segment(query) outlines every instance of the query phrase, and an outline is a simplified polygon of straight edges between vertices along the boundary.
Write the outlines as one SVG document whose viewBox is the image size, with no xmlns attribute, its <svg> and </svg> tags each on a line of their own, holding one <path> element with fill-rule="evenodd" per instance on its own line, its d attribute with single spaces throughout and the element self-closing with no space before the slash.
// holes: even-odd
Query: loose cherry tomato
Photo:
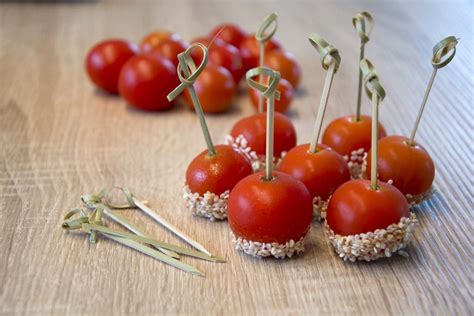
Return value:
<svg viewBox="0 0 474 316">
<path fill-rule="evenodd" d="M 229 23 L 224 23 L 217 26 L 210 32 L 210 37 L 218 36 L 216 37 L 232 45 L 237 48 L 240 47 L 241 41 L 242 43 L 243 38 L 247 36 L 247 33 L 239 26 L 235 24 Z"/>
<path fill-rule="evenodd" d="M 414 146 L 408 144 L 408 139 L 402 136 L 392 135 L 381 139 L 378 143 L 378 177 L 383 181 L 387 181 L 392 180 L 394 186 L 398 188 L 403 194 L 408 194 L 415 196 L 427 192 L 431 187 L 434 180 L 435 172 L 435 167 L 433 161 L 425 149 L 421 146 L 417 144 Z M 368 159 L 367 175 L 370 179 L 371 153 L 369 150 Z"/>
<path fill-rule="evenodd" d="M 291 53 L 280 50 L 272 50 L 265 55 L 265 65 L 270 68 L 280 72 L 282 78 L 288 80 L 295 89 L 298 87 L 301 77 L 301 69 L 295 58 Z"/>
<path fill-rule="evenodd" d="M 292 101 L 294 92 L 293 86 L 285 79 L 281 78 L 277 86 L 277 89 L 280 93 L 280 100 L 274 100 L 275 111 L 282 113 L 286 112 L 290 105 Z M 257 110 L 258 108 L 259 93 L 254 89 L 249 89 L 248 92 L 250 96 L 252 103 Z M 265 105 L 266 99 L 264 96 L 264 105 Z M 263 110 L 266 111 L 266 105 Z"/>
<path fill-rule="evenodd" d="M 236 138 L 241 134 L 247 141 L 249 147 L 259 155 L 265 155 L 266 143 L 266 113 L 259 113 L 242 119 L 235 124 L 231 132 L 231 137 Z M 280 157 L 283 151 L 288 151 L 296 145 L 296 131 L 290 119 L 284 115 L 279 113 L 274 113 L 274 157 Z"/>
<path fill-rule="evenodd" d="M 396 187 L 380 181 L 377 190 L 372 189 L 370 181 L 360 179 L 358 180 L 352 180 L 342 185 L 335 191 L 330 200 L 327 211 L 327 223 L 332 230 L 337 234 L 344 236 L 372 232 L 378 229 L 386 229 L 389 225 L 398 223 L 402 217 L 409 217 L 409 209 L 408 204 L 404 196 Z"/>
<path fill-rule="evenodd" d="M 304 144 L 292 148 L 282 160 L 279 170 L 292 176 L 304 183 L 310 192 L 312 197 L 319 197 L 326 201 L 340 185 L 350 180 L 350 172 L 346 162 L 342 156 L 327 146 L 318 143 L 316 153 L 309 152 L 310 144 Z"/>
<path fill-rule="evenodd" d="M 177 55 L 187 49 L 189 45 L 185 42 L 179 39 L 168 38 L 164 40 L 159 43 L 152 49 L 151 54 L 158 54 L 163 57 L 169 60 L 174 64 L 175 68 L 177 67 L 179 61 Z"/>
<path fill-rule="evenodd" d="M 225 145 L 215 145 L 216 155 L 210 157 L 207 149 L 195 157 L 188 167 L 186 174 L 186 183 L 192 192 L 202 195 L 209 192 L 219 195 L 228 190 L 232 190 L 239 181 L 253 172 L 251 164 L 247 158 L 231 146 Z"/>
<path fill-rule="evenodd" d="M 371 128 L 372 120 L 370 116 L 362 115 L 361 116 L 359 121 L 355 121 L 352 115 L 347 116 L 341 117 L 334 120 L 327 126 L 323 134 L 322 143 L 330 147 L 342 155 L 346 155 L 350 156 L 352 152 L 363 148 L 366 153 L 371 148 Z M 382 124 L 378 123 L 378 134 L 380 139 L 386 136 L 386 132 Z"/>
<path fill-rule="evenodd" d="M 240 51 L 246 71 L 252 68 L 259 66 L 259 58 L 260 54 L 258 41 L 256 39 L 254 34 L 245 37 L 242 41 L 240 45 Z M 281 45 L 279 41 L 274 37 L 273 37 L 265 43 L 264 49 L 266 54 L 271 51 L 281 49 Z"/>
<path fill-rule="evenodd" d="M 143 52 L 150 52 L 161 42 L 167 39 L 180 40 L 180 36 L 167 30 L 158 30 L 148 34 L 141 40 L 140 45 L 140 50 Z"/>
<path fill-rule="evenodd" d="M 210 63 L 209 63 L 194 83 L 194 88 L 199 99 L 204 112 L 209 113 L 219 113 L 227 111 L 231 105 L 237 92 L 237 88 L 234 80 L 230 72 L 223 67 Z M 191 96 L 188 90 L 185 90 L 184 95 L 187 104 L 190 108 L 194 109 Z"/>
<path fill-rule="evenodd" d="M 175 67 L 170 61 L 161 57 L 154 55 L 137 55 L 129 60 L 123 67 L 119 79 L 119 87 L 120 95 L 130 104 L 140 109 L 152 111 L 158 111 L 170 109 L 174 105 L 167 100 L 167 96 L 179 83 Z"/>
<path fill-rule="evenodd" d="M 87 54 L 85 66 L 90 79 L 96 86 L 110 93 L 118 94 L 118 80 L 120 72 L 123 66 L 129 59 L 135 55 L 136 49 L 126 41 L 117 39 L 112 39 L 108 40 L 105 40 L 95 45 Z"/>
<path fill-rule="evenodd" d="M 284 243 L 292 239 L 296 242 L 308 232 L 312 219 L 312 199 L 304 184 L 289 175 L 279 172 L 273 172 L 274 179 L 268 181 L 263 179 L 264 173 L 260 172 L 246 177 L 237 184 L 231 192 L 228 201 L 228 219 L 230 227 L 234 234 L 251 241 Z"/>
</svg>

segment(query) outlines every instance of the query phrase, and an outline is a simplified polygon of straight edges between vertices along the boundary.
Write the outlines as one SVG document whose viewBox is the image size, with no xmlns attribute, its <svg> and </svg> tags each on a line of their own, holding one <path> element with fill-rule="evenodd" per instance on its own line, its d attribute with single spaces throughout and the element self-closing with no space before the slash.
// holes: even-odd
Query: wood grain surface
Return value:
<svg viewBox="0 0 474 316">
<path fill-rule="evenodd" d="M 171 1 L 74 1 L 70 3 L 0 3 L 0 313 L 5 314 L 298 314 L 473 314 L 473 142 L 473 2 L 432 2 L 252 1 Z M 245 26 L 248 31 L 255 30 L 264 16 L 273 11 L 279 14 L 278 36 L 286 48 L 293 53 L 304 68 L 301 88 L 290 112 L 298 133 L 299 142 L 308 142 L 325 75 L 320 66 L 319 57 L 305 37 L 311 32 L 318 32 L 341 50 L 342 67 L 336 75 L 325 121 L 354 112 L 357 84 L 358 38 L 351 24 L 351 16 L 363 10 L 371 11 L 377 21 L 365 54 L 376 66 L 387 93 L 381 112 L 381 119 L 389 133 L 409 134 L 432 69 L 430 62 L 433 44 L 447 35 L 461 37 L 455 61 L 438 73 L 417 138 L 428 149 L 436 164 L 435 196 L 416 210 L 420 223 L 412 245 L 408 249 L 410 258 L 398 257 L 371 263 L 344 263 L 333 253 L 320 223 L 313 224 L 305 254 L 288 261 L 254 259 L 233 250 L 226 222 L 214 223 L 192 217 L 185 209 L 181 197 L 181 188 L 187 163 L 206 147 L 195 114 L 181 106 L 164 113 L 146 113 L 132 109 L 120 99 L 96 91 L 88 81 L 83 65 L 86 52 L 96 41 L 110 37 L 120 37 L 135 41 L 155 28 L 168 28 L 179 33 L 186 39 L 205 34 L 220 21 L 233 21 Z M 95 245 L 88 244 L 84 235 L 67 234 L 59 226 L 65 211 L 80 204 L 79 196 L 113 184 L 127 186 L 136 194 L 149 200 L 151 207 L 177 226 L 229 261 L 224 264 L 214 264 L 188 258 L 183 259 L 205 272 L 206 278 L 190 275 L 103 238 Z M 221 142 L 236 120 L 254 111 L 244 90 L 228 114 L 208 116 L 209 127 L 216 143 Z M 122 213 L 158 239 L 180 244 L 178 240 L 145 216 L 131 210 Z M 370 113 L 370 103 L 364 96 L 363 113 Z"/>
</svg>

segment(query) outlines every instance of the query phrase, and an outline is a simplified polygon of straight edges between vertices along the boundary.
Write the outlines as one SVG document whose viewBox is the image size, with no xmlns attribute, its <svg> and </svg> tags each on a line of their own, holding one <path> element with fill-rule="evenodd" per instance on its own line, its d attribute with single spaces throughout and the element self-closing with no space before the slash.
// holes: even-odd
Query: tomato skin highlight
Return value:
<svg viewBox="0 0 474 316">
<path fill-rule="evenodd" d="M 152 54 L 156 54 L 171 61 L 176 69 L 178 65 L 179 61 L 177 55 L 185 51 L 189 46 L 189 44 L 179 39 L 167 38 L 155 46 L 151 51 Z"/>
<path fill-rule="evenodd" d="M 180 36 L 177 34 L 167 30 L 157 30 L 148 34 L 141 40 L 140 45 L 140 50 L 142 53 L 146 53 L 150 52 L 159 44 L 164 41 L 168 39 L 176 40 L 180 40 Z"/>
<path fill-rule="evenodd" d="M 206 67 L 196 80 L 194 83 L 194 88 L 199 99 L 203 110 L 206 113 L 221 113 L 227 111 L 230 107 L 237 93 L 237 88 L 234 80 L 230 72 L 223 67 L 212 64 L 207 64 Z M 187 105 L 192 109 L 194 108 L 190 92 L 186 90 L 183 95 Z"/>
<path fill-rule="evenodd" d="M 259 155 L 265 155 L 266 133 L 266 113 L 259 113 L 240 120 L 235 124 L 231 132 L 231 137 L 236 138 L 242 134 L 247 141 L 249 147 Z M 288 151 L 296 145 L 297 140 L 296 131 L 290 119 L 281 113 L 274 113 L 274 157 L 280 157 L 283 151 Z"/>
<path fill-rule="evenodd" d="M 329 124 L 324 131 L 322 138 L 322 143 L 330 147 L 345 157 L 345 155 L 351 156 L 351 152 L 363 148 L 365 152 L 369 151 L 371 144 L 371 128 L 372 120 L 370 116 L 366 115 L 361 115 L 360 120 L 356 122 L 353 115 L 348 115 L 336 119 L 329 123 Z M 386 131 L 382 124 L 378 123 L 378 134 L 380 139 L 386 136 Z"/>
<path fill-rule="evenodd" d="M 93 46 L 88 53 L 86 58 L 85 65 L 86 70 L 91 81 L 99 88 L 109 93 L 116 94 L 118 93 L 118 82 L 120 71 L 125 63 L 136 54 L 136 50 L 129 42 L 118 39 L 108 39 L 100 42 Z"/>
<path fill-rule="evenodd" d="M 258 41 L 256 39 L 254 33 L 245 37 L 242 41 L 239 48 L 243 61 L 245 71 L 259 66 L 259 58 L 260 54 Z M 280 42 L 274 36 L 268 41 L 266 42 L 264 47 L 265 53 L 265 57 L 271 51 L 276 50 L 280 50 L 281 46 Z"/>
<path fill-rule="evenodd" d="M 312 197 L 319 197 L 326 201 L 340 185 L 350 180 L 350 172 L 347 163 L 342 156 L 327 146 L 322 144 L 318 144 L 316 153 L 309 153 L 310 144 L 303 144 L 295 147 L 290 150 L 283 159 L 280 165 L 279 170 L 292 176 L 304 183 L 310 192 Z"/>
<path fill-rule="evenodd" d="M 217 195 L 221 194 L 227 190 L 232 190 L 239 181 L 253 172 L 251 164 L 249 160 L 239 152 L 231 146 L 225 145 L 215 145 L 216 155 L 210 157 L 206 149 L 193 159 L 186 171 L 186 183 L 189 187 L 191 192 L 203 195 L 208 191 Z"/>
<path fill-rule="evenodd" d="M 301 78 L 301 68 L 295 58 L 293 54 L 282 50 L 272 50 L 265 55 L 265 65 L 270 68 L 277 71 L 281 73 L 281 77 L 289 81 L 292 86 L 296 89 L 299 85 Z"/>
<path fill-rule="evenodd" d="M 211 31 L 209 37 L 214 38 L 217 34 L 217 37 L 225 42 L 234 46 L 238 48 L 243 40 L 248 34 L 239 26 L 235 24 L 231 23 L 224 23 L 217 26 Z"/>
<path fill-rule="evenodd" d="M 291 84 L 285 79 L 281 78 L 277 86 L 277 89 L 280 93 L 280 100 L 274 100 L 275 111 L 282 113 L 286 112 L 290 106 L 293 99 L 294 90 Z M 254 89 L 249 88 L 248 92 L 251 99 L 252 104 L 257 110 L 258 108 L 259 92 Z M 267 98 L 263 97 L 264 103 L 264 110 L 266 113 L 266 99 Z"/>
<path fill-rule="evenodd" d="M 408 138 L 402 136 L 392 135 L 379 140 L 378 145 L 378 170 L 379 180 L 386 181 L 392 180 L 394 186 L 398 188 L 403 194 L 410 194 L 414 196 L 427 192 L 431 187 L 433 183 L 435 175 L 435 168 L 433 160 L 425 149 L 421 146 L 417 144 L 414 146 L 408 145 Z M 368 158 L 367 177 L 370 178 L 371 157 L 370 156 L 371 152 L 369 150 Z"/>
<path fill-rule="evenodd" d="M 276 171 L 274 175 L 274 179 L 270 181 L 262 180 L 263 172 L 253 174 L 240 181 L 231 192 L 228 202 L 228 219 L 230 227 L 234 234 L 251 241 L 284 243 L 292 239 L 296 242 L 309 231 L 312 218 L 312 198 L 303 183 L 286 174 Z"/>
<path fill-rule="evenodd" d="M 335 191 L 330 200 L 327 211 L 327 223 L 332 230 L 337 234 L 344 236 L 373 232 L 377 229 L 384 229 L 393 224 L 397 224 L 401 218 L 410 216 L 409 206 L 403 194 L 395 187 L 384 182 L 379 181 L 379 189 L 375 190 L 371 189 L 369 180 L 359 179 L 347 182 L 342 185 Z"/>
<path fill-rule="evenodd" d="M 180 83 L 174 65 L 168 60 L 152 54 L 145 54 L 143 55 L 138 55 L 132 58 L 123 66 L 119 79 L 119 87 L 120 95 L 131 105 L 142 110 L 153 111 L 161 111 L 170 109 L 175 103 L 167 101 L 167 95 Z"/>
</svg>

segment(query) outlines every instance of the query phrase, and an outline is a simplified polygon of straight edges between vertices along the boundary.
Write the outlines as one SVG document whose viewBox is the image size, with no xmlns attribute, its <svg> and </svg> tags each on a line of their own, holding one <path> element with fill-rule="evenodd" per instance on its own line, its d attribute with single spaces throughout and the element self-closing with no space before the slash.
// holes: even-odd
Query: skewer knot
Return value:
<svg viewBox="0 0 474 316">
<path fill-rule="evenodd" d="M 352 23 L 358 34 L 361 40 L 361 45 L 363 45 L 369 41 L 370 39 L 369 37 L 371 32 L 373 28 L 373 24 L 374 24 L 373 18 L 369 12 L 363 11 L 354 16 L 352 19 Z"/>
<path fill-rule="evenodd" d="M 266 98 L 270 98 L 272 95 L 276 100 L 280 100 L 280 94 L 278 90 L 276 90 L 281 77 L 279 72 L 278 72 L 266 67 L 259 67 L 248 70 L 246 74 L 246 79 L 249 86 L 263 94 Z M 254 80 L 253 77 L 260 76 L 262 75 L 270 77 L 269 78 L 268 86 L 265 85 Z"/>
<path fill-rule="evenodd" d="M 262 42 L 264 43 L 274 36 L 278 26 L 277 16 L 278 17 L 276 13 L 272 13 L 266 17 L 259 28 L 255 34 L 255 37 L 258 42 Z M 267 29 L 272 25 L 274 25 L 273 29 L 266 33 Z"/>
<path fill-rule="evenodd" d="M 380 82 L 374 66 L 368 59 L 362 59 L 360 62 L 360 70 L 362 71 L 365 89 L 366 93 L 370 99 L 374 91 L 377 94 L 380 101 L 384 100 L 386 93 Z"/>
<path fill-rule="evenodd" d="M 445 66 L 454 58 L 456 51 L 456 46 L 458 43 L 458 39 L 454 36 L 450 36 L 445 38 L 436 44 L 433 49 L 432 65 L 435 69 L 439 69 Z"/>
<path fill-rule="evenodd" d="M 330 66 L 331 62 L 335 62 L 335 66 L 334 71 L 336 73 L 338 69 L 341 62 L 341 58 L 338 49 L 331 45 L 326 40 L 315 33 L 311 33 L 308 38 L 310 42 L 316 49 L 320 55 L 321 62 L 323 69 L 328 70 L 329 66 Z"/>
</svg>

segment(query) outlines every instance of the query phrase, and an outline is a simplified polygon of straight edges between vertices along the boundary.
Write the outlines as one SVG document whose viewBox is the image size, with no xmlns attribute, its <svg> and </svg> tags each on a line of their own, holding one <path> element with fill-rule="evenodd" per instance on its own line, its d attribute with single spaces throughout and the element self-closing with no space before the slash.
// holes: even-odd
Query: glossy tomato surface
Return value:
<svg viewBox="0 0 474 316">
<path fill-rule="evenodd" d="M 259 155 L 265 155 L 266 139 L 266 113 L 260 113 L 244 118 L 235 124 L 231 132 L 232 137 L 236 138 L 240 135 L 243 135 L 248 142 L 248 146 Z M 274 118 L 274 157 L 280 157 L 283 151 L 288 151 L 296 145 L 297 138 L 295 129 L 290 119 L 281 113 L 275 113 Z"/>
<path fill-rule="evenodd" d="M 177 55 L 184 51 L 188 48 L 189 44 L 179 39 L 167 38 L 156 45 L 152 50 L 152 54 L 157 54 L 169 60 L 174 64 L 175 68 L 177 67 L 179 61 Z"/>
<path fill-rule="evenodd" d="M 259 49 L 259 44 L 256 39 L 254 34 L 245 37 L 242 41 L 240 45 L 240 49 L 241 55 L 243 59 L 244 66 L 246 70 L 259 66 L 259 58 L 260 54 Z M 265 51 L 265 57 L 268 52 L 281 49 L 281 45 L 279 41 L 273 36 L 269 41 L 266 42 L 264 47 Z"/>
<path fill-rule="evenodd" d="M 204 112 L 209 113 L 219 113 L 227 111 L 231 105 L 237 92 L 237 88 L 234 80 L 230 72 L 223 67 L 212 64 L 207 64 L 206 67 L 194 83 L 194 88 L 195 90 Z M 190 108 L 194 109 L 194 108 L 191 96 L 188 90 L 185 90 L 184 95 L 187 104 Z"/>
<path fill-rule="evenodd" d="M 216 36 L 227 43 L 232 45 L 237 48 L 239 47 L 242 41 L 248 34 L 239 26 L 235 24 L 231 23 L 224 23 L 217 26 L 211 31 L 210 36 L 212 38 Z"/>
<path fill-rule="evenodd" d="M 327 222 L 330 228 L 337 234 L 344 236 L 373 232 L 377 229 L 386 229 L 389 225 L 398 223 L 402 217 L 409 217 L 409 206 L 403 194 L 395 187 L 386 183 L 379 181 L 379 189 L 375 190 L 371 189 L 369 180 L 358 179 L 360 180 L 352 180 L 342 185 L 335 191 L 330 200 L 327 211 Z"/>
<path fill-rule="evenodd" d="M 260 172 L 251 175 L 240 181 L 231 192 L 228 202 L 228 219 L 230 227 L 234 234 L 251 241 L 284 243 L 292 239 L 296 242 L 308 232 L 312 219 L 312 198 L 303 183 L 286 174 L 279 172 L 274 172 L 274 179 L 270 181 L 263 180 L 264 173 Z"/>
<path fill-rule="evenodd" d="M 309 152 L 310 144 L 304 144 L 295 147 L 289 151 L 280 164 L 279 170 L 292 176 L 304 183 L 310 192 L 312 197 L 320 197 L 326 201 L 340 185 L 350 180 L 350 171 L 345 160 L 341 155 L 325 145 L 318 144 L 316 153 Z"/>
<path fill-rule="evenodd" d="M 277 89 L 280 93 L 280 100 L 274 100 L 275 111 L 282 113 L 286 112 L 290 106 L 293 99 L 294 90 L 291 84 L 285 79 L 281 78 L 277 86 Z M 249 88 L 248 92 L 250 96 L 253 106 L 258 109 L 259 92 L 255 89 Z M 264 111 L 266 111 L 266 99 L 267 98 L 263 97 L 264 107 Z"/>
<path fill-rule="evenodd" d="M 430 189 L 434 180 L 435 174 L 435 168 L 434 163 L 426 150 L 421 146 L 417 144 L 414 146 L 408 144 L 408 139 L 402 136 L 392 135 L 381 139 L 378 143 L 378 172 L 379 178 L 383 181 L 393 180 L 393 185 L 399 189 L 402 193 L 407 194 L 416 195 L 424 193 Z M 370 178 L 371 157 L 370 156 L 371 152 L 369 150 L 368 159 L 367 177 Z"/>
<path fill-rule="evenodd" d="M 330 147 L 342 155 L 346 155 L 350 156 L 351 152 L 363 148 L 366 153 L 371 148 L 371 128 L 372 120 L 370 116 L 362 115 L 361 116 L 359 121 L 355 121 L 352 115 L 341 117 L 334 120 L 328 125 L 324 131 L 322 139 L 322 143 Z M 386 132 L 382 124 L 378 123 L 378 129 L 379 139 L 380 139 L 386 136 Z"/>
<path fill-rule="evenodd" d="M 180 36 L 177 34 L 167 30 L 158 30 L 148 34 L 141 40 L 140 44 L 140 48 L 141 52 L 151 52 L 158 44 L 167 39 L 180 40 Z"/>
<path fill-rule="evenodd" d="M 231 146 L 225 145 L 215 145 L 216 153 L 214 156 L 209 156 L 207 149 L 195 157 L 188 167 L 186 174 L 186 183 L 192 192 L 202 195 L 207 192 L 211 192 L 218 195 L 228 190 L 232 190 L 239 181 L 253 172 L 251 164 L 249 160 L 239 152 Z"/>
<path fill-rule="evenodd" d="M 90 79 L 96 86 L 110 93 L 117 94 L 118 92 L 118 81 L 120 72 L 123 66 L 129 59 L 135 55 L 136 49 L 126 41 L 118 39 L 110 39 L 98 43 L 88 52 L 85 63 L 86 69 Z"/>
<path fill-rule="evenodd" d="M 292 86 L 296 89 L 300 83 L 301 77 L 301 68 L 297 62 L 293 54 L 282 50 L 272 50 L 265 55 L 265 65 L 270 68 L 277 71 L 281 73 L 281 77 L 289 81 Z"/>
<path fill-rule="evenodd" d="M 174 104 L 167 100 L 167 96 L 179 83 L 175 67 L 169 60 L 153 55 L 137 55 L 129 60 L 123 67 L 119 79 L 119 88 L 120 94 L 129 104 L 140 109 L 151 111 L 158 111 L 170 109 Z"/>
</svg>

